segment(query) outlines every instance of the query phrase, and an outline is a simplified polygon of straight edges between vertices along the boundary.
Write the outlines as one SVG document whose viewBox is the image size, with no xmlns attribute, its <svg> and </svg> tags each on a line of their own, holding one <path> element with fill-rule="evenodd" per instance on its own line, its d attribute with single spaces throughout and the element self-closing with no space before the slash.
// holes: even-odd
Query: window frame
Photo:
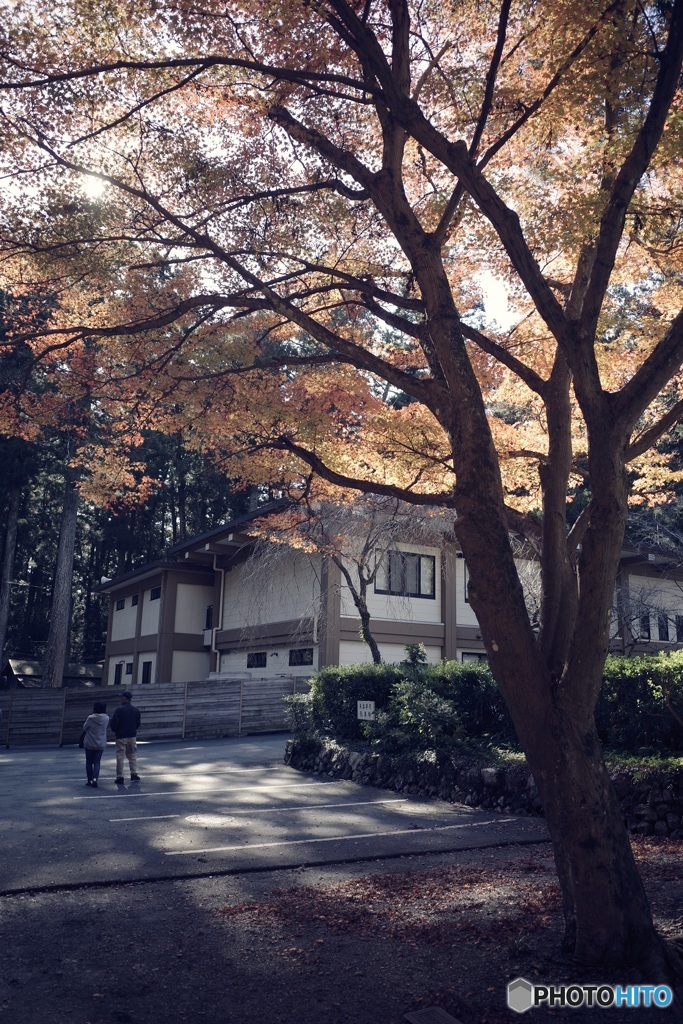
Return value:
<svg viewBox="0 0 683 1024">
<path fill-rule="evenodd" d="M 149 600 L 151 601 L 160 600 L 161 596 L 161 586 L 159 585 L 150 589 L 150 596 Z"/>
<path fill-rule="evenodd" d="M 289 650 L 289 667 L 313 667 L 313 647 L 307 647 L 305 648 L 297 648 Z M 300 655 L 300 658 L 296 657 Z"/>
<path fill-rule="evenodd" d="M 247 652 L 247 668 L 263 668 L 267 667 L 267 651 L 255 651 L 253 652 Z"/>
<path fill-rule="evenodd" d="M 375 572 L 374 593 L 394 597 L 405 597 L 432 600 L 436 600 L 436 555 L 399 549 L 391 549 L 383 554 L 377 562 Z M 423 563 L 432 563 L 425 582 L 431 582 L 431 592 L 423 592 Z M 413 575 L 416 580 L 417 590 L 410 589 L 410 579 Z M 414 569 L 409 562 L 413 559 L 417 560 Z M 391 580 L 394 574 L 399 575 L 399 580 Z M 386 580 L 386 587 L 381 586 L 381 580 Z"/>
</svg>

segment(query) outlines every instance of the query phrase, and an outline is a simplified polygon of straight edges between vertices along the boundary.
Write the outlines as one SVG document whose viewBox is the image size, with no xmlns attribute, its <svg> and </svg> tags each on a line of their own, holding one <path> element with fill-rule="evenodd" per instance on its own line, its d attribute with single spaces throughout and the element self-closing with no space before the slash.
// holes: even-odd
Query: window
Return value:
<svg viewBox="0 0 683 1024">
<path fill-rule="evenodd" d="M 669 622 L 668 617 L 664 614 L 658 614 L 658 639 L 661 641 L 669 641 Z"/>
<path fill-rule="evenodd" d="M 649 613 L 647 613 L 640 616 L 640 640 L 650 640 L 650 618 Z"/>
<path fill-rule="evenodd" d="M 126 663 L 125 672 L 126 675 L 132 676 L 133 670 L 133 664 L 131 661 L 130 663 Z"/>
<path fill-rule="evenodd" d="M 115 665 L 114 684 L 116 686 L 121 685 L 122 679 L 122 672 L 123 664 L 124 663 L 120 662 Z"/>
<path fill-rule="evenodd" d="M 466 664 L 469 663 L 479 663 L 477 662 L 486 663 L 488 660 L 486 653 L 472 652 L 462 652 L 461 657 L 462 663 Z"/>
<path fill-rule="evenodd" d="M 136 594 L 132 596 L 131 601 L 131 606 L 134 607 L 138 605 L 139 601 L 139 595 Z"/>
<path fill-rule="evenodd" d="M 210 605 L 206 607 L 205 623 L 204 629 L 212 629 L 213 625 L 213 606 Z"/>
<path fill-rule="evenodd" d="M 301 649 L 291 649 L 289 652 L 289 666 L 313 666 L 313 648 L 303 648 Z"/>
<path fill-rule="evenodd" d="M 151 589 L 150 594 L 150 601 L 159 600 L 161 595 L 161 587 L 159 586 Z"/>
<path fill-rule="evenodd" d="M 267 666 L 267 652 L 252 652 L 247 654 L 247 668 L 262 668 Z"/>
<path fill-rule="evenodd" d="M 375 583 L 375 592 L 401 596 L 431 598 L 435 598 L 435 556 L 399 551 L 391 551 L 383 556 L 377 568 Z"/>
<path fill-rule="evenodd" d="M 676 635 L 676 643 L 683 643 L 683 615 L 676 615 L 675 619 Z"/>
<path fill-rule="evenodd" d="M 123 610 L 125 606 L 125 599 L 118 599 L 116 602 L 116 610 Z"/>
<path fill-rule="evenodd" d="M 144 661 L 142 664 L 142 678 L 141 680 L 142 684 L 151 684 L 152 662 L 150 661 Z"/>
</svg>

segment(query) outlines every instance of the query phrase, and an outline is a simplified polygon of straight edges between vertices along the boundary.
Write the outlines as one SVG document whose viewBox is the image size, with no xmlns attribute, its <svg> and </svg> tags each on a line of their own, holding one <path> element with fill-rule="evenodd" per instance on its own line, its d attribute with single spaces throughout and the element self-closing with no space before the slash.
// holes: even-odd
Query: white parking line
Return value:
<svg viewBox="0 0 683 1024">
<path fill-rule="evenodd" d="M 401 830 L 336 836 L 265 843 L 205 848 L 188 850 L 166 851 L 165 856 L 174 856 L 193 855 L 220 852 L 249 851 L 257 849 L 310 844 L 338 841 L 344 841 L 400 835 L 449 830 L 481 827 L 493 824 L 501 824 L 511 822 L 516 819 L 497 818 L 486 821 L 460 824 L 456 825 L 434 826 Z"/>
<path fill-rule="evenodd" d="M 258 814 L 302 810 L 352 807 L 373 804 L 383 804 L 406 803 L 408 799 L 400 798 L 393 799 L 347 802 L 338 802 L 326 804 L 315 804 L 293 805 L 289 807 L 247 808 L 236 808 L 231 810 L 229 814 L 223 815 L 226 819 L 231 818 L 238 814 Z M 118 818 L 109 819 L 110 822 L 123 822 L 153 820 L 159 820 L 167 818 L 178 818 L 183 816 L 179 814 L 167 815 Z M 222 815 L 214 815 L 219 818 Z"/>
<path fill-rule="evenodd" d="M 141 821 L 154 820 L 173 819 L 183 817 L 181 814 L 171 814 L 167 815 L 145 816 L 108 819 L 111 822 L 122 822 Z"/>
<path fill-rule="evenodd" d="M 182 790 L 172 791 L 140 792 L 133 792 L 126 790 L 112 794 L 85 795 L 72 797 L 73 800 L 105 800 L 109 799 L 120 800 L 127 797 L 134 798 L 157 797 L 162 796 L 171 797 L 184 796 L 190 793 L 203 793 L 207 799 L 215 799 L 216 795 L 215 791 L 208 793 L 205 788 L 198 789 L 184 788 Z M 252 790 L 269 793 L 285 789 L 330 785 L 338 785 L 342 780 L 331 780 L 327 782 L 310 782 L 294 784 L 275 785 L 267 788 L 256 786 L 239 787 L 227 789 L 221 792 L 227 795 L 232 793 Z"/>
<path fill-rule="evenodd" d="M 194 779 L 216 775 L 229 774 L 242 774 L 262 772 L 282 771 L 282 766 L 275 766 L 271 767 L 245 768 L 233 768 L 210 770 L 195 769 L 191 767 L 187 769 L 180 768 L 175 772 L 149 771 L 145 770 L 144 781 L 155 782 L 167 779 L 175 779 L 181 777 L 190 777 Z M 81 781 L 82 776 L 78 775 L 67 781 Z"/>
</svg>

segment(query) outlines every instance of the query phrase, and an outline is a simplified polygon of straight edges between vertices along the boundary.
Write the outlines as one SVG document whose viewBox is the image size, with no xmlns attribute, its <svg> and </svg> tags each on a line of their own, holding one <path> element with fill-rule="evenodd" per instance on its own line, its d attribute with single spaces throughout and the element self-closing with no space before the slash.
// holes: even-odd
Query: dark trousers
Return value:
<svg viewBox="0 0 683 1024">
<path fill-rule="evenodd" d="M 100 764 L 103 752 L 103 749 L 95 749 L 85 748 L 87 781 L 97 781 L 100 770 Z"/>
</svg>

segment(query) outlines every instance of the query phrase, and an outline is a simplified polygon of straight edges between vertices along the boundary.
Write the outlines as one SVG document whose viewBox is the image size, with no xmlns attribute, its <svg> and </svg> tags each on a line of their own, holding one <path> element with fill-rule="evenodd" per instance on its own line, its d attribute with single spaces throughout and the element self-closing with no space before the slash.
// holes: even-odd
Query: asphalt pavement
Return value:
<svg viewBox="0 0 683 1024">
<path fill-rule="evenodd" d="M 98 789 L 85 787 L 84 752 L 76 747 L 13 749 L 0 752 L 4 835 L 0 895 L 169 879 L 191 878 L 368 861 L 541 841 L 548 837 L 541 819 L 515 817 L 382 790 L 321 776 L 303 774 L 283 764 L 285 734 L 200 741 L 139 743 L 139 782 L 116 786 L 113 745 L 106 748 Z"/>
</svg>

